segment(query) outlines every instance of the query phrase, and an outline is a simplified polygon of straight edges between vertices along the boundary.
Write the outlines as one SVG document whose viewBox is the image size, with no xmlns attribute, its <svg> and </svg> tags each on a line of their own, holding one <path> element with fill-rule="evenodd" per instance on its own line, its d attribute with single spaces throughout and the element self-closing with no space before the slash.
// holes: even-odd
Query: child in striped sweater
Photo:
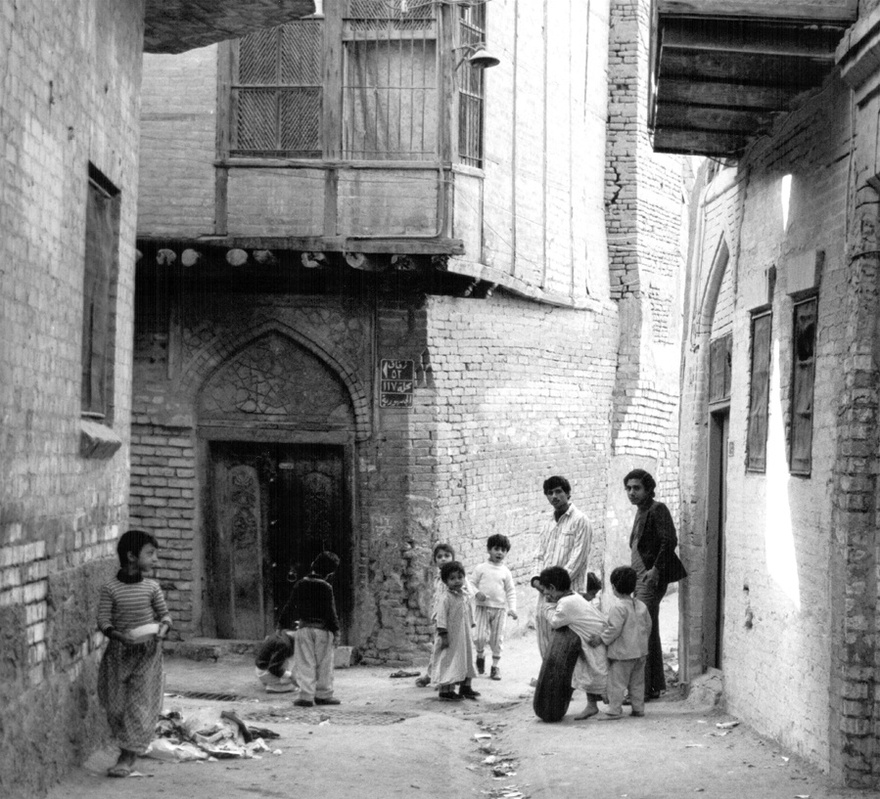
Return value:
<svg viewBox="0 0 880 799">
<path fill-rule="evenodd" d="M 131 529 L 120 537 L 117 549 L 121 567 L 116 576 L 101 587 L 98 610 L 98 628 L 109 641 L 101 662 L 98 677 L 98 696 L 106 711 L 110 728 L 121 749 L 117 763 L 107 772 L 110 777 L 126 777 L 131 773 L 138 755 L 144 754 L 152 741 L 163 698 L 163 669 L 162 642 L 172 625 L 163 593 L 157 581 L 149 578 L 157 563 L 158 542 L 151 534 Z"/>
</svg>

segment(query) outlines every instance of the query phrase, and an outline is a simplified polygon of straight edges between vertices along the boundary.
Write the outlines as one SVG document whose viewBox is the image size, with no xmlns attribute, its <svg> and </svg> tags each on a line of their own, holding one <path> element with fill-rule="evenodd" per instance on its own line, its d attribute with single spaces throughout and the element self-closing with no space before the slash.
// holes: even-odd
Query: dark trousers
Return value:
<svg viewBox="0 0 880 799">
<path fill-rule="evenodd" d="M 649 640 L 648 654 L 645 665 L 645 695 L 649 697 L 653 694 L 666 690 L 663 657 L 659 625 L 659 608 L 668 586 L 662 583 L 652 587 L 645 578 L 646 572 L 639 574 L 635 597 L 645 603 L 648 609 L 652 624 Z"/>
</svg>

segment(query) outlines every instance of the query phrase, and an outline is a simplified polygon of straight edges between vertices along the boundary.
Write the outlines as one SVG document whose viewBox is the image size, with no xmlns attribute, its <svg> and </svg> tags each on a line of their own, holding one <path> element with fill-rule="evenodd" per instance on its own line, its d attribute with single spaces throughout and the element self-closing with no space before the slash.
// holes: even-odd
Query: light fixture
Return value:
<svg viewBox="0 0 880 799">
<path fill-rule="evenodd" d="M 496 66 L 500 63 L 500 59 L 488 50 L 487 45 L 483 42 L 478 42 L 453 48 L 453 51 L 460 50 L 466 51 L 466 53 L 456 64 L 454 69 L 456 70 L 466 61 L 476 68 L 483 69 Z"/>
</svg>

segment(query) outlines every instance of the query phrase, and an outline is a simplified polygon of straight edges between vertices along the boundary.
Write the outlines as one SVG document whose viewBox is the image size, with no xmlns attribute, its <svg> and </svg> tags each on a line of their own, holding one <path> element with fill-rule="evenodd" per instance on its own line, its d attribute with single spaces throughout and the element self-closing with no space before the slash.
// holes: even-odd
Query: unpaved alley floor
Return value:
<svg viewBox="0 0 880 799">
<path fill-rule="evenodd" d="M 672 695 L 648 704 L 646 718 L 607 722 L 571 720 L 583 701 L 577 696 L 565 721 L 548 726 L 533 716 L 531 678 L 537 675 L 539 662 L 532 635 L 507 641 L 501 682 L 480 677 L 474 685 L 483 695 L 479 701 L 452 705 L 438 701 L 433 690 L 416 688 L 413 678 L 392 678 L 396 668 L 357 667 L 335 671 L 339 707 L 302 709 L 292 706 L 293 694 L 268 695 L 257 688 L 250 658 L 232 655 L 207 664 L 170 656 L 167 661 L 166 708 L 209 716 L 231 708 L 249 724 L 272 729 L 280 735 L 259 759 L 172 763 L 142 757 L 137 764 L 138 776 L 113 780 L 103 775 L 116 756 L 113 750 L 99 752 L 51 793 L 49 799 L 126 799 L 145 796 L 191 799 L 224 799 L 228 797 L 354 797 L 370 799 L 397 797 L 589 797 L 593 799 L 662 799 L 703 794 L 714 799 L 839 799 L 877 795 L 828 788 L 824 778 L 791 755 L 757 736 L 744 725 L 719 729 L 718 724 L 736 720 L 716 710 L 693 708 Z"/>
</svg>

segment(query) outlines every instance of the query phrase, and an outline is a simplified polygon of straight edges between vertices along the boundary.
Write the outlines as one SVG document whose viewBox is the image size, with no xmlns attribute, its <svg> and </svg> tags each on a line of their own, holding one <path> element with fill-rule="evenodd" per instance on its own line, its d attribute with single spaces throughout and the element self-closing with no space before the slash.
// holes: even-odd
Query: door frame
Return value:
<svg viewBox="0 0 880 799">
<path fill-rule="evenodd" d="M 725 551 L 726 540 L 725 533 L 727 509 L 727 484 L 730 411 L 729 404 L 711 408 L 708 417 L 708 479 L 706 509 L 706 557 L 704 578 L 703 643 L 701 654 L 703 671 L 710 667 L 722 669 L 726 562 Z"/>
<path fill-rule="evenodd" d="M 193 543 L 193 575 L 194 583 L 193 626 L 203 636 L 216 637 L 217 623 L 211 604 L 211 580 L 208 545 L 214 520 L 214 485 L 210 452 L 211 443 L 332 445 L 342 448 L 343 488 L 346 506 L 345 514 L 349 524 L 351 545 L 350 572 L 347 576 L 351 589 L 350 605 L 355 609 L 358 604 L 357 566 L 361 544 L 355 466 L 357 462 L 357 447 L 353 432 L 309 432 L 234 424 L 215 424 L 198 425 L 196 441 L 196 468 L 201 487 L 195 523 L 197 534 Z M 355 639 L 357 614 L 353 612 L 347 628 L 340 631 L 344 641 Z"/>
</svg>

